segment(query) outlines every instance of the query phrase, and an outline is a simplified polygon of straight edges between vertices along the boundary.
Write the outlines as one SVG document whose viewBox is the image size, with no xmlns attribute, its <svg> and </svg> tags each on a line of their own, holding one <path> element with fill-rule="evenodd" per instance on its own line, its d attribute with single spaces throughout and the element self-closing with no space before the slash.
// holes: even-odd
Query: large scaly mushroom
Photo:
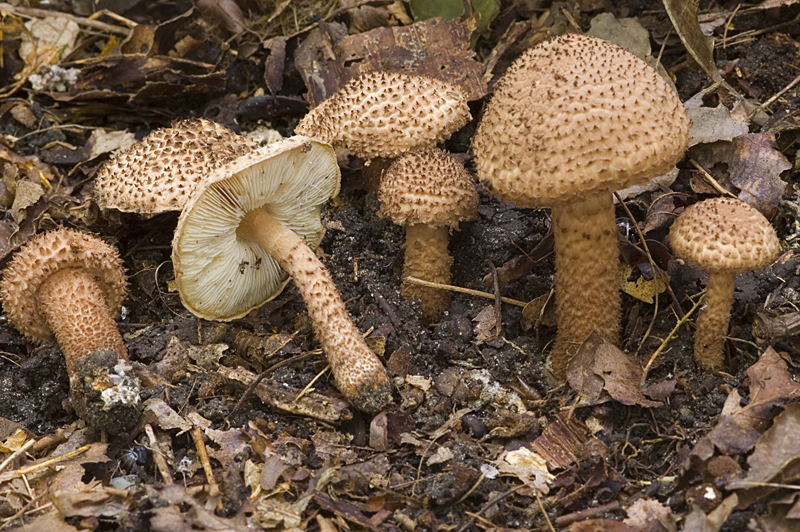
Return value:
<svg viewBox="0 0 800 532">
<path fill-rule="evenodd" d="M 647 182 L 671 169 L 681 159 L 688 141 L 689 120 L 676 93 L 655 70 L 633 54 L 612 43 L 584 35 L 566 34 L 547 40 L 530 49 L 515 61 L 496 85 L 495 92 L 482 117 L 473 141 L 478 175 L 500 199 L 524 208 L 551 207 L 556 259 L 555 283 L 558 334 L 544 369 L 550 383 L 564 382 L 568 361 L 592 331 L 617 344 L 620 330 L 620 300 L 617 276 L 620 261 L 612 191 Z"/>
<path fill-rule="evenodd" d="M 119 314 L 122 302 L 127 294 L 127 281 L 121 259 L 115 249 L 93 236 L 70 229 L 63 228 L 34 236 L 20 249 L 4 271 L 0 287 L 0 299 L 9 322 L 32 342 L 39 343 L 46 342 L 54 335 L 64 355 L 70 382 L 71 404 L 78 414 L 91 425 L 116 434 L 131 428 L 138 418 L 139 381 L 132 373 L 125 345 L 114 320 Z"/>
</svg>

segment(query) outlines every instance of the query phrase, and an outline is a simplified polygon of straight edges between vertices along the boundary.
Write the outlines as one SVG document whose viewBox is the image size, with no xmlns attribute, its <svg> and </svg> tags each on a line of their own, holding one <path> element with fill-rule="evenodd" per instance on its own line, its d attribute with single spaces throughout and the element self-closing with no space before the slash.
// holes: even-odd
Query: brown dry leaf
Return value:
<svg viewBox="0 0 800 532">
<path fill-rule="evenodd" d="M 750 382 L 749 388 L 751 405 L 779 400 L 800 398 L 800 384 L 793 379 L 789 372 L 787 362 L 770 346 L 764 352 L 756 363 L 751 366 L 746 372 Z"/>
<path fill-rule="evenodd" d="M 40 532 L 44 531 L 53 532 L 78 532 L 78 528 L 66 523 L 63 516 L 58 512 L 51 512 L 35 519 L 23 526 L 13 529 L 17 532 Z"/>
<path fill-rule="evenodd" d="M 798 434 L 800 434 L 800 403 L 789 403 L 783 412 L 775 418 L 773 424 L 759 439 L 752 454 L 748 459 L 749 470 L 746 478 L 729 483 L 725 488 L 738 491 L 739 501 L 738 508 L 743 509 L 775 491 L 776 487 L 763 485 L 763 483 L 778 484 L 788 484 L 800 478 L 800 448 L 797 444 Z"/>
<path fill-rule="evenodd" d="M 124 514 L 132 502 L 128 497 L 122 497 L 118 492 L 111 493 L 107 492 L 99 480 L 94 480 L 87 484 L 79 481 L 71 485 L 68 490 L 53 490 L 50 494 L 50 500 L 64 517 L 94 517 L 117 518 Z"/>
<path fill-rule="evenodd" d="M 360 34 L 348 35 L 347 28 L 342 24 L 320 22 L 317 30 L 312 31 L 295 53 L 295 63 L 309 90 L 308 99 L 315 106 L 334 93 L 353 77 L 376 70 L 404 72 L 410 74 L 422 75 L 448 82 L 460 88 L 470 101 L 483 97 L 487 92 L 486 82 L 482 79 L 483 65 L 474 59 L 470 46 L 472 31 L 468 21 L 464 22 L 456 20 L 446 21 L 440 18 L 434 18 L 403 27 L 381 27 Z"/>
<path fill-rule="evenodd" d="M 666 506 L 657 500 L 645 498 L 641 498 L 634 501 L 631 505 L 626 508 L 627 517 L 622 522 L 640 532 L 677 532 L 677 526 L 673 515 L 669 506 Z"/>
<path fill-rule="evenodd" d="M 503 452 L 496 460 L 491 462 L 500 473 L 515 477 L 522 481 L 531 492 L 534 490 L 541 494 L 545 495 L 549 493 L 549 486 L 555 478 L 548 470 L 547 461 L 540 455 L 524 447 L 515 450 Z"/>
<path fill-rule="evenodd" d="M 585 444 L 589 437 L 589 430 L 583 422 L 573 417 L 569 417 L 567 412 L 560 412 L 557 418 L 545 428 L 540 436 L 535 439 L 532 445 L 535 451 L 546 460 L 549 469 L 563 469 L 578 461 L 577 449 Z"/>
<path fill-rule="evenodd" d="M 770 502 L 768 506 L 770 511 L 765 515 L 756 515 L 749 525 L 754 532 L 794 532 L 800 529 L 800 493 L 795 492 Z"/>
<path fill-rule="evenodd" d="M 714 61 L 713 52 L 713 40 L 702 33 L 698 19 L 698 8 L 699 0 L 663 0 L 663 3 L 677 33 L 689 53 L 714 82 L 718 82 L 722 80 Z"/>
<path fill-rule="evenodd" d="M 486 305 L 473 320 L 476 323 L 474 328 L 475 340 L 477 345 L 484 343 L 492 347 L 499 348 L 505 344 L 504 340 L 496 335 L 497 329 L 496 310 L 494 305 Z"/>
<path fill-rule="evenodd" d="M 784 401 L 800 397 L 800 385 L 792 380 L 787 364 L 774 349 L 768 348 L 755 363 L 746 372 L 750 382 L 750 403 L 744 407 L 740 406 L 741 398 L 736 388 L 730 392 L 716 426 L 706 436 L 724 455 L 735 455 L 745 453 L 754 446 L 774 415 L 775 407 Z"/>
<path fill-rule="evenodd" d="M 266 379 L 263 379 L 253 392 L 264 402 L 287 412 L 310 417 L 333 423 L 347 420 L 353 418 L 348 403 L 343 400 L 314 392 L 308 393 L 297 399 L 301 390 Z M 220 365 L 217 371 L 224 378 L 239 382 L 247 386 L 254 382 L 257 376 L 243 368 L 231 368 Z"/>
<path fill-rule="evenodd" d="M 157 398 L 151 398 L 143 403 L 141 423 L 154 425 L 164 430 L 179 429 L 181 434 L 192 429 L 192 423 L 181 416 L 165 402 L 161 399 Z"/>
<path fill-rule="evenodd" d="M 579 393 L 579 406 L 599 404 L 613 399 L 627 405 L 637 404 L 646 407 L 662 406 L 662 402 L 649 400 L 644 394 L 640 385 L 643 371 L 637 361 L 600 336 L 593 331 L 579 348 L 575 356 L 570 360 L 567 370 L 567 380 L 572 388 Z"/>
<path fill-rule="evenodd" d="M 686 516 L 683 532 L 718 532 L 722 526 L 736 507 L 738 501 L 736 494 L 732 494 L 725 499 L 721 504 L 707 515 L 697 506 L 693 507 L 692 511 Z"/>
<path fill-rule="evenodd" d="M 779 201 L 786 188 L 786 184 L 780 177 L 781 173 L 791 168 L 791 164 L 777 148 L 774 133 L 756 133 L 739 136 L 731 142 L 720 141 L 693 148 L 691 152 L 695 160 L 718 181 L 728 189 L 739 190 L 738 196 L 741 200 L 751 204 L 770 219 L 777 211 Z"/>
<path fill-rule="evenodd" d="M 94 129 L 89 139 L 90 151 L 88 160 L 91 160 L 103 154 L 127 150 L 135 142 L 135 138 L 134 134 L 128 131 L 107 131 L 103 129 Z"/>
<path fill-rule="evenodd" d="M 149 496 L 154 502 L 160 500 L 166 501 L 170 505 L 157 507 L 151 510 L 150 529 L 154 532 L 195 532 L 199 530 L 227 532 L 248 532 L 252 529 L 247 525 L 244 514 L 240 514 L 231 518 L 219 517 L 207 509 L 195 499 L 187 493 L 183 486 L 176 484 L 172 484 L 157 490 L 148 485 L 146 487 Z M 184 514 L 182 508 L 186 509 Z"/>
<path fill-rule="evenodd" d="M 704 107 L 697 107 L 687 108 L 687 113 L 691 121 L 689 133 L 689 147 L 697 144 L 721 141 L 731 141 L 735 138 L 749 133 L 749 129 L 745 114 L 741 112 L 733 113 L 720 103 L 716 108 Z"/>
<path fill-rule="evenodd" d="M 556 325 L 555 304 L 555 299 L 552 292 L 549 292 L 537 297 L 527 303 L 523 309 L 520 322 L 520 326 L 523 331 L 527 331 L 536 326 L 554 327 Z"/>
<path fill-rule="evenodd" d="M 652 279 L 648 280 L 641 276 L 637 276 L 634 282 L 630 280 L 634 270 L 631 266 L 622 263 L 619 270 L 619 276 L 618 280 L 622 291 L 634 297 L 639 300 L 652 305 L 656 294 L 660 294 L 665 292 L 669 281 L 669 277 L 666 273 L 661 272 Z"/>
<path fill-rule="evenodd" d="M 642 532 L 621 522 L 609 519 L 589 519 L 574 523 L 567 528 L 565 532 Z"/>
</svg>

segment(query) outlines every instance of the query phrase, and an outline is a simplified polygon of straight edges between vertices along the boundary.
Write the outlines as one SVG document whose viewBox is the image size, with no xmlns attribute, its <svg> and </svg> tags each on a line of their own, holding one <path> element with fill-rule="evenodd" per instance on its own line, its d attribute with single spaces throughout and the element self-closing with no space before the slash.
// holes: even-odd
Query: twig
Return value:
<svg viewBox="0 0 800 532">
<path fill-rule="evenodd" d="M 20 448 L 15 451 L 4 461 L 0 465 L 0 471 L 4 470 L 9 464 L 27 451 L 31 447 L 36 443 L 36 440 L 30 439 L 23 444 Z"/>
<path fill-rule="evenodd" d="M 403 278 L 403 280 L 411 283 L 432 288 L 436 288 L 456 292 L 494 300 L 496 295 L 488 293 L 456 286 L 427 281 L 410 276 Z M 502 302 L 521 307 L 525 307 L 527 303 L 522 301 L 506 297 L 499 298 Z"/>
<path fill-rule="evenodd" d="M 463 524 L 456 532 L 465 532 L 474 522 L 476 516 L 481 517 L 483 513 L 505 498 L 526 486 L 526 484 L 521 484 L 513 488 L 509 489 L 490 500 L 476 512 L 472 515 L 468 521 Z"/>
<path fill-rule="evenodd" d="M 330 369 L 330 365 L 325 365 L 327 366 L 315 376 L 297 395 L 294 400 L 297 401 L 301 398 L 312 389 L 316 381 Z"/>
<path fill-rule="evenodd" d="M 542 501 L 538 490 L 534 489 L 534 494 L 543 516 L 544 517 L 551 532 L 556 532 L 554 527 L 547 514 Z"/>
<path fill-rule="evenodd" d="M 212 468 L 208 456 L 206 447 L 203 440 L 202 431 L 201 426 L 196 425 L 192 428 L 191 432 L 196 448 L 208 482 L 210 486 L 209 492 L 212 497 L 219 495 L 220 491 L 214 477 Z"/>
<path fill-rule="evenodd" d="M 675 335 L 680 326 L 689 318 L 700 305 L 704 299 L 702 296 L 687 313 L 677 322 L 675 326 L 657 349 L 651 356 L 647 364 L 643 370 L 640 386 L 643 388 L 649 371 L 657 358 L 661 353 L 667 344 Z"/>
<path fill-rule="evenodd" d="M 306 353 L 284 360 L 272 365 L 261 373 L 248 387 L 242 396 L 231 411 L 226 418 L 229 425 L 229 420 L 240 410 L 242 406 L 252 395 L 254 391 L 262 381 L 274 371 L 290 364 L 319 354 L 322 352 L 317 350 Z M 294 334 L 290 339 L 276 349 L 276 351 L 280 349 L 294 337 Z"/>
<path fill-rule="evenodd" d="M 163 480 L 166 485 L 173 485 L 173 479 L 165 458 L 161 450 L 160 445 L 150 424 L 146 424 L 144 428 L 149 440 L 154 461 L 161 475 Z"/>
<path fill-rule="evenodd" d="M 800 74 L 795 79 L 791 81 L 788 85 L 781 90 L 763 103 L 748 114 L 747 119 L 748 120 L 752 119 L 757 113 L 763 110 L 768 107 L 787 92 L 800 82 Z"/>
<path fill-rule="evenodd" d="M 695 160 L 690 158 L 689 161 L 701 174 L 707 182 L 713 188 L 722 195 L 727 197 L 736 198 L 736 195 L 726 189 L 707 171 L 698 163 Z"/>
<path fill-rule="evenodd" d="M 495 336 L 500 337 L 502 332 L 502 302 L 500 298 L 500 292 L 498 271 L 490 259 L 488 263 L 491 269 L 491 273 L 493 281 L 493 288 L 495 299 L 495 315 L 496 327 Z"/>
<path fill-rule="evenodd" d="M 127 37 L 131 33 L 130 29 L 120 27 L 83 17 L 79 17 L 66 13 L 42 9 L 13 6 L 7 3 L 0 3 L 0 12 L 5 11 L 17 15 L 30 18 L 62 17 L 83 26 L 106 32 L 119 34 Z"/>
</svg>

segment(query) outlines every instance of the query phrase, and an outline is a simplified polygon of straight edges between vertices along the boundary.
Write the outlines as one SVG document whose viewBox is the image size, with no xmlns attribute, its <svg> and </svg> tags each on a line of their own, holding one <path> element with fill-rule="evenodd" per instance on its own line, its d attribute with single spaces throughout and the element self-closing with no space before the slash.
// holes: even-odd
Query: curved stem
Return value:
<svg viewBox="0 0 800 532">
<path fill-rule="evenodd" d="M 37 298 L 37 303 L 55 336 L 66 360 L 68 374 L 73 379 L 77 361 L 95 351 L 104 348 L 112 351 L 122 360 L 128 360 L 126 347 L 108 308 L 101 288 L 92 276 L 78 269 L 68 268 L 57 272 L 50 276 L 42 283 Z"/>
<path fill-rule="evenodd" d="M 245 216 L 237 230 L 237 237 L 252 241 L 270 254 L 293 279 L 306 305 L 313 328 L 331 367 L 337 387 L 356 408 L 371 413 L 378 412 L 391 401 L 389 380 L 379 359 L 367 346 L 349 316 L 339 293 L 328 271 L 321 263 L 309 246 L 293 232 L 282 225 L 264 210 L 259 208 L 250 212 Z"/>
<path fill-rule="evenodd" d="M 412 277 L 441 284 L 450 284 L 452 258 L 448 251 L 449 228 L 445 226 L 431 226 L 427 224 L 412 224 L 407 227 L 406 231 L 405 254 L 402 278 Z M 438 320 L 449 307 L 450 299 L 450 292 L 445 290 L 427 287 L 403 281 L 400 290 L 405 299 L 410 300 L 419 299 L 421 303 L 421 310 L 423 318 L 430 322 Z"/>
<path fill-rule="evenodd" d="M 724 345 L 730 319 L 735 283 L 735 273 L 710 271 L 705 300 L 705 305 L 697 321 L 696 326 L 694 348 L 694 359 L 700 369 L 704 371 L 718 371 L 723 367 L 724 355 Z"/>
<path fill-rule="evenodd" d="M 593 330 L 612 343 L 618 344 L 620 328 L 620 301 L 618 277 L 619 265 L 619 253 L 613 197 L 610 193 L 599 193 L 552 206 L 552 220 L 555 243 L 555 283 L 557 322 L 557 339 L 546 364 L 546 374 L 551 383 L 560 383 L 565 380 L 567 365 L 579 346 Z"/>
</svg>

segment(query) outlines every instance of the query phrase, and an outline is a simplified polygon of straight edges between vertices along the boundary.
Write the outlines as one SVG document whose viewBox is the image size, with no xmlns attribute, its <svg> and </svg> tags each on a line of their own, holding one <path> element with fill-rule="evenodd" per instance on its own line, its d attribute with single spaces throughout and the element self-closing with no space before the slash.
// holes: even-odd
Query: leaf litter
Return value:
<svg viewBox="0 0 800 532">
<path fill-rule="evenodd" d="M 708 13 L 673 2 L 634 2 L 612 11 L 602 2 L 539 3 L 473 2 L 471 14 L 453 18 L 415 18 L 400 2 L 201 2 L 193 9 L 137 2 L 93 14 L 80 2 L 39 9 L 1 3 L 0 148 L 0 267 L 17 247 L 36 233 L 64 224 L 98 233 L 123 251 L 136 283 L 119 325 L 150 389 L 139 425 L 130 434 L 105 441 L 75 417 L 66 400 L 66 378 L 58 347 L 31 345 L 0 321 L 4 391 L 0 526 L 34 530 L 251 530 L 255 529 L 386 530 L 549 529 L 548 521 L 566 530 L 795 530 L 800 516 L 794 485 L 800 475 L 796 445 L 798 345 L 789 318 L 797 305 L 798 257 L 787 251 L 771 272 L 748 273 L 739 279 L 729 344 L 731 374 L 699 375 L 691 364 L 691 319 L 683 321 L 703 287 L 703 275 L 674 261 L 665 240 L 670 223 L 685 206 L 709 195 L 733 194 L 772 215 L 787 246 L 796 242 L 798 92 L 797 85 L 765 86 L 770 61 L 751 62 L 755 49 L 787 42 L 796 49 L 796 36 L 782 21 L 797 20 L 797 1 L 762 2 L 751 9 L 725 6 Z M 490 305 L 459 291 L 447 316 L 430 327 L 419 322 L 414 305 L 397 296 L 399 234 L 374 216 L 375 198 L 361 187 L 358 161 L 345 167 L 342 196 L 325 210 L 324 259 L 371 345 L 386 358 L 396 386 L 395 405 L 371 419 L 351 410 L 332 388 L 297 294 L 290 289 L 273 303 L 234 324 L 213 325 L 190 318 L 170 288 L 169 246 L 174 219 L 103 213 L 90 201 L 94 172 L 111 154 L 178 117 L 204 116 L 244 133 L 259 130 L 288 135 L 305 110 L 359 72 L 381 67 L 429 74 L 459 84 L 469 95 L 476 118 L 498 78 L 520 51 L 545 37 L 575 27 L 621 34 L 673 80 L 692 117 L 692 151 L 667 180 L 627 196 L 628 217 L 647 238 L 647 247 L 625 236 L 620 284 L 627 291 L 623 341 L 636 356 L 590 336 L 572 361 L 569 388 L 550 389 L 540 369 L 553 334 L 552 261 L 547 215 L 500 204 L 482 193 L 480 217 L 453 236 L 455 284 L 473 289 L 490 279 L 488 261 L 497 265 L 498 295 L 520 303 Z M 469 162 L 469 140 L 474 122 L 446 144 Z M 796 67 L 798 54 L 783 53 L 776 61 Z M 751 329 L 758 315 L 769 334 Z"/>
</svg>

